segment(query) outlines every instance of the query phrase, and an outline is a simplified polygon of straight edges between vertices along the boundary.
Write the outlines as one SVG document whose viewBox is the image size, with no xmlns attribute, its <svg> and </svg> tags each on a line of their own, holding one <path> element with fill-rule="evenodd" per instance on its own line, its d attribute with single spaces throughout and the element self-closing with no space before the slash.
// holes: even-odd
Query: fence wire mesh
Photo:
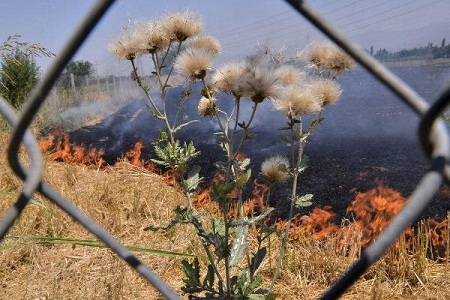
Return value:
<svg viewBox="0 0 450 300">
<path fill-rule="evenodd" d="M 336 299 L 372 264 L 379 259 L 405 228 L 417 220 L 443 182 L 448 182 L 450 178 L 450 169 L 448 165 L 450 155 L 449 138 L 445 124 L 439 117 L 450 102 L 450 89 L 444 92 L 431 106 L 411 88 L 371 56 L 354 45 L 308 5 L 304 0 L 284 0 L 326 35 L 395 94 L 422 118 L 420 124 L 418 133 L 419 141 L 430 162 L 430 169 L 421 179 L 405 206 L 379 238 L 363 251 L 359 260 L 354 263 L 341 278 L 322 295 L 321 299 Z M 41 175 L 43 166 L 41 153 L 37 141 L 28 128 L 39 109 L 67 64 L 96 25 L 115 1 L 111 0 L 102 0 L 97 2 L 73 34 L 62 51 L 33 92 L 19 117 L 5 99 L 0 98 L 0 113 L 13 128 L 12 135 L 7 154 L 9 163 L 12 169 L 24 182 L 21 192 L 16 201 L 0 220 L 0 241 L 2 241 L 7 233 L 29 202 L 33 194 L 37 191 L 54 203 L 92 233 L 168 299 L 180 299 L 179 295 L 110 234 L 68 200 L 42 181 Z M 18 154 L 21 143 L 25 146 L 30 159 L 30 166 L 26 170 L 19 160 Z"/>
</svg>

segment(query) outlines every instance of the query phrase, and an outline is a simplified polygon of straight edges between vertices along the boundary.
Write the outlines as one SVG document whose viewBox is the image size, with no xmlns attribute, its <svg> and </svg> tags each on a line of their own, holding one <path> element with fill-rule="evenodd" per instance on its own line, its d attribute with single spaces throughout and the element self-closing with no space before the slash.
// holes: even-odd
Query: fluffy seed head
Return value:
<svg viewBox="0 0 450 300">
<path fill-rule="evenodd" d="M 206 72 L 211 66 L 212 60 L 213 58 L 210 52 L 200 48 L 188 48 L 178 55 L 176 59 L 174 64 L 174 68 L 182 75 L 192 80 L 198 79 L 202 79 L 206 76 Z"/>
<path fill-rule="evenodd" d="M 334 104 L 338 99 L 342 92 L 341 88 L 340 87 L 336 82 L 332 80 L 327 79 L 325 80 L 318 80 L 314 81 L 311 85 L 311 89 L 314 95 L 322 101 L 324 106 Z"/>
<path fill-rule="evenodd" d="M 237 85 L 238 94 L 243 97 L 251 99 L 254 103 L 261 103 L 264 99 L 269 98 L 273 98 L 277 96 L 278 90 L 276 83 L 278 79 L 275 74 L 274 70 L 263 64 L 259 65 L 248 64 L 247 66 L 238 80 Z"/>
<path fill-rule="evenodd" d="M 353 65 L 353 61 L 348 55 L 338 48 L 330 44 L 311 45 L 309 52 L 308 60 L 319 67 L 325 69 L 334 71 L 338 74 L 346 70 L 350 69 Z"/>
<path fill-rule="evenodd" d="M 289 178 L 289 162 L 287 158 L 282 156 L 274 156 L 267 159 L 262 163 L 261 168 L 261 172 L 267 179 L 271 183 L 277 183 L 285 181 Z"/>
<path fill-rule="evenodd" d="M 161 24 L 165 30 L 169 38 L 173 41 L 178 40 L 176 41 L 182 42 L 189 38 L 194 36 L 203 31 L 203 22 L 201 16 L 190 11 L 188 10 L 182 12 L 175 12 L 170 14 L 166 16 L 161 19 Z"/>
<path fill-rule="evenodd" d="M 247 65 L 243 62 L 232 62 L 224 65 L 215 72 L 212 78 L 211 82 L 215 89 L 220 90 L 226 93 L 230 93 L 236 96 L 240 96 L 238 93 L 238 89 L 237 84 L 239 79 L 242 75 Z"/>
<path fill-rule="evenodd" d="M 137 26 L 137 34 L 141 36 L 142 41 L 146 44 L 146 50 L 150 53 L 155 53 L 162 50 L 166 48 L 170 45 L 170 41 L 167 37 L 167 35 L 163 27 L 160 22 L 145 21 L 147 22 L 140 22 L 139 26 Z"/>
<path fill-rule="evenodd" d="M 145 40 L 142 35 L 139 31 L 137 26 L 132 26 L 127 28 L 124 33 L 116 38 L 110 43 L 107 46 L 107 50 L 123 59 L 131 60 L 135 58 L 139 55 L 146 51 L 147 47 Z"/>
<path fill-rule="evenodd" d="M 215 38 L 211 36 L 201 36 L 194 38 L 190 43 L 190 47 L 197 48 L 205 49 L 205 50 L 210 52 L 214 55 L 217 56 L 220 54 L 221 50 L 221 46 L 219 41 Z"/>
<path fill-rule="evenodd" d="M 202 97 L 199 102 L 198 107 L 198 114 L 204 117 L 209 117 L 214 116 L 214 115 L 216 111 L 216 100 L 215 98 L 211 98 L 211 99 L 206 97 Z"/>
<path fill-rule="evenodd" d="M 295 84 L 298 84 L 304 81 L 306 77 L 305 73 L 300 71 L 299 69 L 291 65 L 283 65 L 275 70 L 275 75 L 278 79 L 278 83 L 282 85 L 287 86 Z"/>
<path fill-rule="evenodd" d="M 280 96 L 273 101 L 273 105 L 276 110 L 282 111 L 293 117 L 313 112 L 317 112 L 321 110 L 322 106 L 322 102 L 317 96 L 313 94 L 312 90 L 308 88 L 297 86 L 293 86 L 285 88 L 281 91 Z"/>
</svg>

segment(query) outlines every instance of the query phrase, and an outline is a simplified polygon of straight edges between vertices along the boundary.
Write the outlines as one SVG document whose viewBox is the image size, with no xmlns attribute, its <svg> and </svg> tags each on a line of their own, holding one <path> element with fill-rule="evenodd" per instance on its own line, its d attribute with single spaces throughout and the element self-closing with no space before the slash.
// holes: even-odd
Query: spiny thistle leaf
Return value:
<svg viewBox="0 0 450 300">
<path fill-rule="evenodd" d="M 187 179 L 182 181 L 183 186 L 187 192 L 192 192 L 196 190 L 198 186 L 199 182 L 204 178 L 199 177 L 199 173 L 201 168 L 197 165 L 194 165 L 190 170 L 188 174 Z"/>
<path fill-rule="evenodd" d="M 263 220 L 264 220 L 265 217 L 271 213 L 274 209 L 274 208 L 269 207 L 264 213 L 259 215 L 255 217 L 250 219 L 246 218 L 242 220 L 234 220 L 230 222 L 230 226 L 234 227 L 253 224 L 256 223 L 258 223 Z"/>
<path fill-rule="evenodd" d="M 259 249 L 258 250 L 251 259 L 250 268 L 250 274 L 253 276 L 261 264 L 267 253 L 267 249 L 268 248 L 264 247 Z"/>
<path fill-rule="evenodd" d="M 309 160 L 309 156 L 305 155 L 303 155 L 301 162 L 298 169 L 298 173 L 302 173 L 303 172 L 308 168 L 310 159 Z"/>
<path fill-rule="evenodd" d="M 312 202 L 310 201 L 313 197 L 313 194 L 308 194 L 301 196 L 297 196 L 295 199 L 295 205 L 297 208 L 306 207 L 312 205 Z"/>
<path fill-rule="evenodd" d="M 251 176 L 251 169 L 248 169 L 247 172 L 244 173 L 239 176 L 236 180 L 236 188 L 240 188 L 246 185 Z"/>
<path fill-rule="evenodd" d="M 203 289 L 200 282 L 200 267 L 198 258 L 196 257 L 191 265 L 187 260 L 182 260 L 181 264 L 182 268 L 183 271 L 186 277 L 183 281 L 186 285 L 181 289 L 184 291 L 188 293 L 190 293 L 201 292 Z"/>
<path fill-rule="evenodd" d="M 237 167 L 237 169 L 241 171 L 245 171 L 246 169 L 249 165 L 251 161 L 250 158 L 245 158 L 244 160 L 240 161 L 239 161 L 236 163 Z"/>
<path fill-rule="evenodd" d="M 248 245 L 247 241 L 248 233 L 248 227 L 249 226 L 245 225 L 243 226 L 239 226 L 236 231 L 237 236 L 234 240 L 231 247 L 230 254 L 230 258 L 229 262 L 230 266 L 236 266 L 244 255 Z"/>
<path fill-rule="evenodd" d="M 215 274 L 213 265 L 209 263 L 207 273 L 203 281 L 203 286 L 208 288 L 211 289 L 214 287 Z"/>
</svg>

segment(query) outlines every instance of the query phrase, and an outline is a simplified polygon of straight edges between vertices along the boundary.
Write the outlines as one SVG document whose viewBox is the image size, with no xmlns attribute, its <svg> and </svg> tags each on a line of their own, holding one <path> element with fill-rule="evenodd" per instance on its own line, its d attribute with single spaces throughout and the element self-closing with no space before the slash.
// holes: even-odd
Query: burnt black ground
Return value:
<svg viewBox="0 0 450 300">
<path fill-rule="evenodd" d="M 428 163 L 420 148 L 416 132 L 419 120 L 410 108 L 363 70 L 352 70 L 338 79 L 344 91 L 338 103 L 326 109 L 324 114 L 325 120 L 310 139 L 305 152 L 310 158 L 310 166 L 300 177 L 299 194 L 314 193 L 314 205 L 305 212 L 315 207 L 330 206 L 342 217 L 354 196 L 354 190 L 365 191 L 375 187 L 381 182 L 387 186 L 397 190 L 405 196 L 409 196 L 428 167 Z M 148 157 L 152 156 L 151 143 L 157 136 L 159 125 L 151 118 L 146 109 L 144 100 L 135 100 L 94 126 L 86 127 L 71 133 L 71 141 L 106 149 L 106 159 L 112 163 L 139 140 L 145 144 L 144 153 Z M 271 109 L 267 102 L 258 113 L 254 128 L 258 136 L 249 142 L 243 151 L 252 159 L 253 174 L 257 174 L 261 163 L 266 157 L 277 154 L 288 154 L 288 148 L 279 141 L 277 128 L 282 127 L 284 122 L 282 116 Z M 449 83 L 450 69 L 444 67 L 429 66 L 425 67 L 401 67 L 392 71 L 409 84 L 425 99 L 432 102 Z M 214 130 L 211 122 L 207 119 L 188 128 L 179 139 L 193 140 L 203 155 L 194 162 L 202 166 L 202 176 L 210 178 L 215 171 L 211 163 L 221 158 L 221 151 L 211 134 Z M 440 193 L 433 201 L 422 217 L 445 215 L 450 208 L 450 201 Z M 286 185 L 274 188 L 272 204 L 282 215 L 287 212 L 289 190 Z M 193 95 L 187 100 L 188 108 L 183 114 L 195 117 L 199 97 L 194 88 Z M 170 98 L 177 99 L 180 90 L 173 89 L 169 94 Z"/>
</svg>

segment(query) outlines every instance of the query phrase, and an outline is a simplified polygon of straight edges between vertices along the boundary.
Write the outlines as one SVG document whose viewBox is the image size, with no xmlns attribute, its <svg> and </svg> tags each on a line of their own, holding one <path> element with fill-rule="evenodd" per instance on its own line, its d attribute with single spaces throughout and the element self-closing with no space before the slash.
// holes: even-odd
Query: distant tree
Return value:
<svg viewBox="0 0 450 300">
<path fill-rule="evenodd" d="M 390 55 L 390 54 L 384 47 L 383 49 L 379 49 L 375 54 L 375 58 L 377 58 L 379 60 L 383 61 L 388 60 L 388 59 Z"/>
<path fill-rule="evenodd" d="M 78 60 L 80 61 L 75 61 L 69 62 L 69 63 L 66 68 L 67 72 L 74 75 L 75 76 L 88 76 L 92 75 L 96 72 L 92 63 L 88 61 Z"/>
<path fill-rule="evenodd" d="M 74 84 L 77 86 L 81 85 L 84 81 L 84 76 L 90 76 L 95 73 L 95 69 L 92 63 L 88 61 L 79 60 L 77 61 L 73 61 L 69 62 L 64 73 L 61 74 L 59 81 L 59 85 L 65 88 L 71 87 L 71 73 L 74 77 Z"/>
<path fill-rule="evenodd" d="M 441 44 L 441 48 L 444 48 L 446 45 L 446 38 L 443 38 Z"/>
<path fill-rule="evenodd" d="M 370 48 L 370 55 L 374 56 L 373 55 L 374 48 L 373 44 Z"/>
</svg>

